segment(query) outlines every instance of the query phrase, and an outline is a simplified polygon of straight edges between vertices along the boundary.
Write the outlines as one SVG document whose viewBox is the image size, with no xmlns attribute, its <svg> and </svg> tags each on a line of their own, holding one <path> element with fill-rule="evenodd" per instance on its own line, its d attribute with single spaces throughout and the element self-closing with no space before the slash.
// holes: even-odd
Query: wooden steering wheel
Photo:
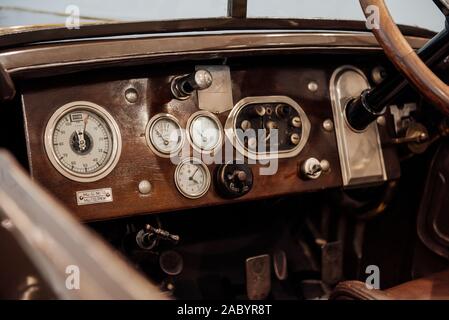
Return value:
<svg viewBox="0 0 449 320">
<path fill-rule="evenodd" d="M 412 48 L 402 34 L 392 17 L 385 3 L 385 0 L 359 0 L 367 19 L 371 15 L 373 6 L 378 9 L 380 21 L 378 21 L 378 27 L 373 27 L 372 31 L 388 57 L 396 67 L 418 91 L 437 107 L 446 115 L 449 116 L 449 86 L 447 85 L 429 69 Z"/>
</svg>

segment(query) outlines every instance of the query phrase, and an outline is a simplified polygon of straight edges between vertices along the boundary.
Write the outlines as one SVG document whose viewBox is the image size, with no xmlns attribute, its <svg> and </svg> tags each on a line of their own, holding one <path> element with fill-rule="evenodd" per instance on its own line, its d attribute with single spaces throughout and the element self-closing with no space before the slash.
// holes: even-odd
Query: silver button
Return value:
<svg viewBox="0 0 449 320">
<path fill-rule="evenodd" d="M 138 188 L 140 193 L 145 195 L 150 193 L 152 188 L 152 187 L 151 183 L 147 180 L 143 180 L 139 182 Z"/>
</svg>

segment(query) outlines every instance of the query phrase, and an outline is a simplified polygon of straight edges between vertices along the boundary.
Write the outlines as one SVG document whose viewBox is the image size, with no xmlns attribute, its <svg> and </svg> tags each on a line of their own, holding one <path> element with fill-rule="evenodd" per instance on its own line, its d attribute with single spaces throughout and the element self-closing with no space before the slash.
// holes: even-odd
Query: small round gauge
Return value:
<svg viewBox="0 0 449 320">
<path fill-rule="evenodd" d="M 177 119 L 172 115 L 163 113 L 165 114 L 159 114 L 153 117 L 149 122 L 146 128 L 146 135 L 147 143 L 152 150 L 161 157 L 169 157 L 176 154 L 181 149 L 184 142 L 184 134 Z"/>
<path fill-rule="evenodd" d="M 118 126 L 113 118 L 105 109 L 100 106 L 90 102 L 79 101 L 66 104 L 57 110 L 48 121 L 45 132 L 45 146 L 46 152 L 53 166 L 63 175 L 72 180 L 82 182 L 90 182 L 98 180 L 110 173 L 117 163 L 121 152 L 121 138 Z"/>
<path fill-rule="evenodd" d="M 223 139 L 223 131 L 222 126 L 219 120 L 216 116 L 209 112 L 205 111 L 200 111 L 193 114 L 190 118 L 187 125 L 189 129 L 189 138 L 191 142 L 193 147 L 203 152 L 211 152 L 220 147 L 222 143 Z"/>
<path fill-rule="evenodd" d="M 179 163 L 175 171 L 174 178 L 176 186 L 181 194 L 188 198 L 195 199 L 199 198 L 206 194 L 209 189 L 211 181 L 210 173 L 207 167 L 201 160 L 194 158 L 186 158 Z"/>
</svg>

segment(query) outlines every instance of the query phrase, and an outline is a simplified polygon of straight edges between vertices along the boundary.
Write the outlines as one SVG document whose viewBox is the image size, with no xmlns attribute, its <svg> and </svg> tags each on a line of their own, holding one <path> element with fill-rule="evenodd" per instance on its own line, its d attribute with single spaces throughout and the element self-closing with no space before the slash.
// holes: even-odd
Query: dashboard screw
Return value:
<svg viewBox="0 0 449 320">
<path fill-rule="evenodd" d="M 136 103 L 138 99 L 138 94 L 135 88 L 130 88 L 125 91 L 125 99 L 130 103 Z"/>
<path fill-rule="evenodd" d="M 329 132 L 333 131 L 334 127 L 334 124 L 332 120 L 328 119 L 326 119 L 323 123 L 323 127 L 325 131 Z"/>
<path fill-rule="evenodd" d="M 315 92 L 317 91 L 319 87 L 317 83 L 314 81 L 312 81 L 308 83 L 308 90 L 311 92 Z"/>
<path fill-rule="evenodd" d="M 386 124 L 386 120 L 384 116 L 379 116 L 376 121 L 378 125 L 383 126 L 387 125 Z"/>
</svg>

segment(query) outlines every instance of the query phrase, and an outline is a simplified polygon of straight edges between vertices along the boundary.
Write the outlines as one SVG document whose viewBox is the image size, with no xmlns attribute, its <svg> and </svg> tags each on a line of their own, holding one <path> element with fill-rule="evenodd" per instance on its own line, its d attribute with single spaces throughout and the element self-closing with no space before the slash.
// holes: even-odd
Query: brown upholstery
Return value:
<svg viewBox="0 0 449 320">
<path fill-rule="evenodd" d="M 411 281 L 386 290 L 371 290 L 366 287 L 365 283 L 358 281 L 346 281 L 338 284 L 330 298 L 334 300 L 419 300 L 449 300 L 449 270 L 448 270 L 420 279 Z"/>
</svg>

